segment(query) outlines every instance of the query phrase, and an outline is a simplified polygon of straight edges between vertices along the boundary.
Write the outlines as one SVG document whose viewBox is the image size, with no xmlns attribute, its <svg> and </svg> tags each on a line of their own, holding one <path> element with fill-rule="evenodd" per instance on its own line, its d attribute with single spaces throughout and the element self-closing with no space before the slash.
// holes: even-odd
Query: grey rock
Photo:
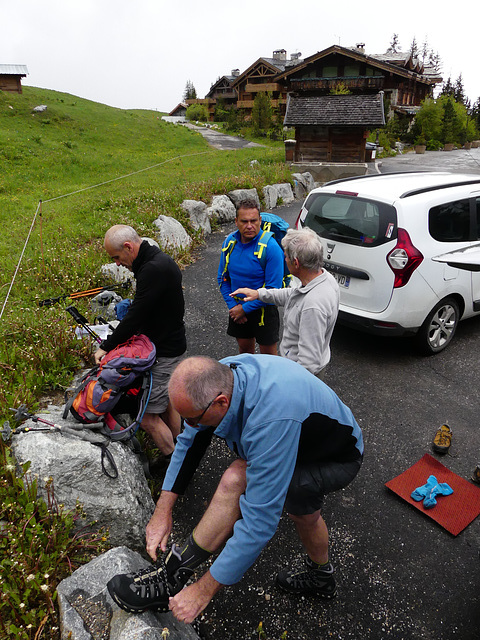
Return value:
<svg viewBox="0 0 480 640">
<path fill-rule="evenodd" d="M 293 173 L 292 176 L 294 180 L 294 186 L 293 190 L 295 199 L 304 199 L 307 192 L 307 188 L 305 179 L 302 173 Z"/>
<path fill-rule="evenodd" d="M 58 599 L 62 640 L 151 640 L 198 640 L 198 636 L 191 626 L 177 621 L 171 613 L 157 613 L 149 611 L 141 614 L 130 614 L 120 609 L 112 600 L 106 588 L 107 582 L 114 576 L 121 573 L 135 572 L 149 566 L 148 562 L 137 553 L 124 546 L 120 546 L 106 552 L 80 568 L 58 585 Z M 168 630 L 169 635 L 162 634 L 164 628 Z"/>
<path fill-rule="evenodd" d="M 47 105 L 39 105 L 35 107 L 34 107 L 32 111 L 35 112 L 45 112 L 47 109 Z"/>
<path fill-rule="evenodd" d="M 174 253 L 179 250 L 183 250 L 191 246 L 192 240 L 180 222 L 174 218 L 169 216 L 161 215 L 154 221 L 154 224 L 158 230 L 157 237 L 160 245 L 163 250 L 170 250 Z"/>
<path fill-rule="evenodd" d="M 116 283 L 121 283 L 131 281 L 133 287 L 135 288 L 135 281 L 132 274 L 130 270 L 123 266 L 118 266 L 114 263 L 109 263 L 101 266 L 101 273 L 103 277 Z"/>
<path fill-rule="evenodd" d="M 307 189 L 307 193 L 308 193 L 313 189 L 315 188 L 315 181 L 311 173 L 307 171 L 302 173 L 303 178 L 304 176 L 305 184 Z"/>
<path fill-rule="evenodd" d="M 207 206 L 203 201 L 188 200 L 184 200 L 181 204 L 182 209 L 188 214 L 192 227 L 197 231 L 201 231 L 205 235 L 211 233 L 211 229 L 210 222 L 207 210 Z"/>
<path fill-rule="evenodd" d="M 271 185 L 277 189 L 279 199 L 281 198 L 283 204 L 288 204 L 293 202 L 295 198 L 290 183 L 282 183 L 278 184 Z"/>
<path fill-rule="evenodd" d="M 218 196 L 213 196 L 211 206 L 207 210 L 208 216 L 217 220 L 221 223 L 234 221 L 236 214 L 236 210 L 234 205 L 229 197 L 225 195 L 216 195 Z"/>
<path fill-rule="evenodd" d="M 110 543 L 115 544 L 125 544 L 135 549 L 144 549 L 145 529 L 154 509 L 154 505 L 142 466 L 133 451 L 125 444 L 110 442 L 109 447 L 118 469 L 118 479 L 109 478 L 102 470 L 100 448 L 75 436 L 59 431 L 33 432 L 42 424 L 28 419 L 23 425 L 33 430 L 12 437 L 12 451 L 18 463 L 32 462 L 28 474 L 38 478 L 39 494 L 46 499 L 45 481 L 52 477 L 56 501 L 69 509 L 74 509 L 78 500 L 83 505 L 87 520 L 79 525 L 95 522 L 95 527 L 107 527 L 110 532 Z M 72 418 L 62 419 L 62 407 L 52 406 L 38 416 L 63 428 L 77 429 L 79 425 Z M 107 441 L 102 436 L 87 430 L 90 435 L 101 441 Z"/>
<path fill-rule="evenodd" d="M 268 185 L 262 188 L 265 205 L 265 209 L 272 209 L 276 207 L 278 198 L 278 191 L 274 186 Z"/>
<path fill-rule="evenodd" d="M 236 208 L 242 200 L 248 199 L 252 199 L 257 202 L 257 204 L 260 208 L 260 202 L 256 188 L 250 189 L 239 189 L 231 191 L 227 194 L 232 201 Z"/>
</svg>

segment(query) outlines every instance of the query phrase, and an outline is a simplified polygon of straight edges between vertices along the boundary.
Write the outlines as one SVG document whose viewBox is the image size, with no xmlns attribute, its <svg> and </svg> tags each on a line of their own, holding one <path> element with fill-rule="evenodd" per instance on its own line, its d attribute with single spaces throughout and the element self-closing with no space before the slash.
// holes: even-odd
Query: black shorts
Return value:
<svg viewBox="0 0 480 640">
<path fill-rule="evenodd" d="M 321 509 L 326 494 L 344 488 L 355 478 L 362 464 L 362 456 L 356 460 L 344 463 L 334 462 L 315 462 L 301 463 L 296 466 L 287 494 L 285 505 L 285 510 L 290 514 L 299 516 L 311 514 Z"/>
<path fill-rule="evenodd" d="M 268 305 L 247 314 L 247 322 L 242 324 L 234 322 L 230 317 L 227 330 L 227 334 L 233 337 L 243 339 L 249 339 L 254 338 L 259 345 L 271 345 L 277 343 L 279 339 L 279 328 L 280 324 L 279 317 L 279 313 L 277 307 L 273 305 Z"/>
</svg>

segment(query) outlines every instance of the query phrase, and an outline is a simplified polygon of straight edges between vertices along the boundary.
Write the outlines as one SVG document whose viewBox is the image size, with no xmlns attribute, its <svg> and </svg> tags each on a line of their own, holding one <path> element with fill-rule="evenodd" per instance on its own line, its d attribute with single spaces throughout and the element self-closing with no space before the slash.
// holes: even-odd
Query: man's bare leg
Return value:
<svg viewBox="0 0 480 640">
<path fill-rule="evenodd" d="M 144 430 L 152 439 L 157 448 L 166 456 L 170 455 L 174 449 L 174 437 L 172 431 L 163 419 L 158 414 L 150 413 L 145 413 L 141 423 L 141 426 Z"/>
<path fill-rule="evenodd" d="M 232 533 L 234 524 L 240 517 L 239 501 L 246 488 L 246 464 L 244 460 L 236 459 L 224 473 L 208 507 L 194 532 L 195 541 L 200 547 L 211 552 L 216 551 L 228 538 Z"/>
<path fill-rule="evenodd" d="M 295 524 L 298 534 L 305 549 L 311 560 L 321 565 L 328 562 L 328 545 L 329 541 L 328 534 L 328 530 L 320 511 L 317 511 L 312 514 L 300 516 L 289 514 L 289 516 Z"/>
<path fill-rule="evenodd" d="M 271 345 L 259 345 L 259 349 L 261 354 L 279 355 L 278 354 L 277 343 L 275 343 Z"/>
<path fill-rule="evenodd" d="M 245 353 L 255 354 L 255 338 L 236 338 L 238 344 L 239 354 Z"/>
</svg>

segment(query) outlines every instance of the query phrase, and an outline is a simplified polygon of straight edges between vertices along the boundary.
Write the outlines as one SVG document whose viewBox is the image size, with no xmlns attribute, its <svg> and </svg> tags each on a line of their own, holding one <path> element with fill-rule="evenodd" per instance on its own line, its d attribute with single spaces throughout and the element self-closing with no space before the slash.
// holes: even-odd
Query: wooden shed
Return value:
<svg viewBox="0 0 480 640">
<path fill-rule="evenodd" d="M 366 139 L 370 130 L 385 125 L 383 102 L 383 92 L 372 95 L 337 95 L 317 96 L 289 95 L 284 125 L 295 128 L 295 145 L 292 161 L 297 162 L 336 162 L 340 163 L 365 162 L 365 153 Z"/>
<path fill-rule="evenodd" d="M 0 64 L 0 90 L 12 92 L 22 93 L 21 77 L 26 77 L 28 73 L 26 65 L 4 64 Z"/>
</svg>

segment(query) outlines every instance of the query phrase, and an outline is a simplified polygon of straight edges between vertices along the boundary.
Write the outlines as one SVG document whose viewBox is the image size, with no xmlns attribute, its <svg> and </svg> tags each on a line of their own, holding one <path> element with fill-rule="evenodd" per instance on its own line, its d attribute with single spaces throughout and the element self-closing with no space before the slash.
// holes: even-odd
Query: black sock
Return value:
<svg viewBox="0 0 480 640">
<path fill-rule="evenodd" d="M 166 559 L 165 564 L 167 572 L 168 580 L 175 592 L 178 592 L 186 583 L 193 573 L 194 569 L 201 565 L 212 553 L 199 546 L 195 541 L 193 531 L 189 537 L 181 547 L 173 545 Z"/>
</svg>

